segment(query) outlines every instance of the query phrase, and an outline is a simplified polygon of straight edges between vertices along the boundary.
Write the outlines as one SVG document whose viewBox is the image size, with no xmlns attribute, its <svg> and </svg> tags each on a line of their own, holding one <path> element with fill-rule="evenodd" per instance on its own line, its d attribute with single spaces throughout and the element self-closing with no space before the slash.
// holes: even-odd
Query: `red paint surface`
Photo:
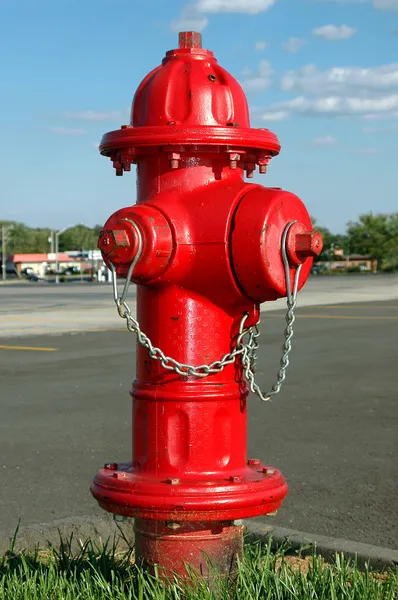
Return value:
<svg viewBox="0 0 398 600">
<path fill-rule="evenodd" d="M 279 153 L 280 145 L 275 135 L 265 129 L 251 129 L 246 98 L 238 82 L 219 66 L 212 53 L 201 48 L 199 35 L 189 32 L 180 36 L 181 48 L 168 52 L 161 66 L 153 70 L 139 86 L 133 101 L 131 125 L 105 135 L 100 146 L 101 153 L 111 158 L 119 176 L 134 161 L 137 165 L 137 204 L 117 211 L 106 223 L 100 244 L 106 262 L 112 261 L 120 276 L 125 276 L 137 250 L 137 238 L 129 221 L 136 221 L 143 239 L 143 252 L 131 278 L 137 285 L 137 316 L 142 329 L 163 352 L 183 363 L 199 365 L 219 360 L 233 349 L 243 313 L 249 312 L 249 325 L 257 323 L 260 302 L 287 295 L 281 252 L 281 238 L 287 223 L 298 219 L 300 232 L 311 230 L 311 221 L 303 204 L 294 194 L 244 182 L 244 169 L 250 178 L 257 164 L 263 173 L 271 157 Z M 159 561 L 168 571 L 174 564 L 179 573 L 184 560 L 202 569 L 201 551 L 206 548 L 223 570 L 241 546 L 241 532 L 231 521 L 272 512 L 280 507 L 287 492 L 287 484 L 279 471 L 247 458 L 247 392 L 239 360 L 207 378 L 180 377 L 149 357 L 147 350 L 138 345 L 136 378 L 132 389 L 133 411 L 133 462 L 104 468 L 96 476 L 90 489 L 102 507 L 111 512 L 137 518 L 137 559 L 149 565 Z M 299 287 L 306 282 L 313 258 L 304 260 Z M 172 531 L 165 525 L 168 521 L 179 524 Z"/>
<path fill-rule="evenodd" d="M 154 574 L 167 577 L 177 574 L 181 577 L 187 576 L 187 564 L 195 566 L 196 572 L 211 580 L 217 570 L 233 577 L 237 571 L 237 556 L 241 556 L 243 548 L 243 527 L 234 525 L 229 522 L 209 523 L 203 522 L 178 524 L 171 522 L 166 523 L 157 521 L 151 521 L 136 519 L 134 529 L 137 554 L 141 559 L 141 564 Z M 156 570 L 153 565 L 159 565 Z"/>
</svg>

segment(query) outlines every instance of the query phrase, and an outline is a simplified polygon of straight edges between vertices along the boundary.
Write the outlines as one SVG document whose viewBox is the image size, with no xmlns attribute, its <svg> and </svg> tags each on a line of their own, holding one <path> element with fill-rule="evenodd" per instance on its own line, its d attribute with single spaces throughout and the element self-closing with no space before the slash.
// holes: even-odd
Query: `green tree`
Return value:
<svg viewBox="0 0 398 600">
<path fill-rule="evenodd" d="M 351 254 L 356 253 L 368 255 L 377 260 L 378 268 L 386 260 L 398 260 L 398 213 L 386 214 L 374 214 L 372 212 L 360 216 L 357 222 L 348 222 L 347 231 Z"/>
<path fill-rule="evenodd" d="M 81 224 L 80 224 L 66 230 L 59 238 L 59 246 L 60 250 L 66 250 L 75 251 L 84 249 L 87 250 L 95 249 L 97 247 L 98 237 L 95 228 L 91 228 Z"/>
<path fill-rule="evenodd" d="M 32 228 L 25 225 L 25 224 L 12 221 L 0 221 L 0 226 L 13 224 L 13 228 L 11 232 L 10 239 L 7 245 L 8 251 L 10 254 L 19 253 L 36 253 L 49 252 L 48 236 L 51 234 L 49 229 Z"/>
<path fill-rule="evenodd" d="M 9 254 L 24 253 L 47 253 L 51 251 L 49 239 L 52 231 L 48 228 L 33 228 L 21 223 L 10 221 L 0 221 L 0 227 L 3 225 L 14 225 L 7 246 L 7 251 Z M 96 225 L 93 229 L 89 227 L 79 224 L 65 231 L 59 238 L 59 247 L 60 251 L 76 250 L 91 250 L 97 248 L 98 236 L 103 226 Z"/>
<path fill-rule="evenodd" d="M 334 259 L 335 255 L 335 250 L 342 249 L 346 253 L 348 246 L 348 241 L 347 236 L 340 234 L 333 234 L 327 227 L 318 226 L 316 218 L 311 217 L 313 229 L 321 233 L 323 241 L 323 248 L 321 254 L 314 260 L 319 261 L 330 261 Z"/>
</svg>

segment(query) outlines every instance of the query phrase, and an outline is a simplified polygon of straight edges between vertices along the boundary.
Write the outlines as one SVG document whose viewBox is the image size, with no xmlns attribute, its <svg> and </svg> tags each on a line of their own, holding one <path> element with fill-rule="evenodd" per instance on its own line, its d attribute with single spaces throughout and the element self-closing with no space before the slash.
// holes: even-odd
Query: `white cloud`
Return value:
<svg viewBox="0 0 398 600">
<path fill-rule="evenodd" d="M 246 78 L 248 78 L 252 76 L 253 74 L 253 70 L 247 67 L 245 67 L 242 71 L 242 75 Z"/>
<path fill-rule="evenodd" d="M 267 122 L 273 121 L 276 122 L 285 120 L 289 117 L 289 113 L 288 111 L 280 110 L 275 110 L 277 111 L 273 111 L 262 113 L 261 115 L 261 119 Z"/>
<path fill-rule="evenodd" d="M 313 0 L 316 2 L 321 3 L 346 4 L 354 4 L 367 3 L 372 1 L 370 0 Z"/>
<path fill-rule="evenodd" d="M 252 73 L 248 70 L 244 70 L 247 77 L 242 83 L 243 87 L 248 91 L 253 92 L 261 91 L 267 89 L 271 84 L 271 78 L 273 71 L 269 61 L 263 59 L 260 63 L 258 71 L 256 73 Z"/>
<path fill-rule="evenodd" d="M 208 23 L 207 17 L 202 14 L 200 14 L 196 5 L 189 4 L 189 5 L 184 6 L 178 19 L 172 21 L 170 25 L 171 30 L 175 32 L 188 31 L 194 31 L 201 32 L 207 27 Z"/>
<path fill-rule="evenodd" d="M 262 51 L 269 45 L 267 42 L 263 41 L 257 41 L 255 44 L 255 49 L 258 51 Z"/>
<path fill-rule="evenodd" d="M 297 70 L 288 71 L 281 79 L 281 87 L 283 91 L 307 93 L 318 95 L 332 94 L 337 95 L 364 94 L 368 95 L 398 89 L 398 62 L 392 64 L 368 68 L 362 67 L 335 67 L 321 71 L 314 65 L 307 65 Z"/>
<path fill-rule="evenodd" d="M 196 6 L 198 11 L 205 13 L 218 13 L 222 12 L 235 13 L 244 13 L 254 15 L 266 11 L 275 4 L 276 0 L 198 0 Z"/>
<path fill-rule="evenodd" d="M 384 11 L 398 11 L 398 0 L 373 0 L 373 4 L 376 9 Z"/>
<path fill-rule="evenodd" d="M 50 132 L 59 135 L 69 135 L 74 136 L 79 135 L 83 135 L 85 134 L 85 130 L 78 128 L 55 127 L 54 127 L 50 127 L 48 128 Z"/>
<path fill-rule="evenodd" d="M 129 115 L 130 109 L 122 109 L 124 110 L 100 111 L 89 110 L 79 111 L 74 112 L 70 111 L 64 112 L 62 116 L 67 119 L 89 121 L 104 121 L 109 120 L 109 121 L 125 119 Z"/>
<path fill-rule="evenodd" d="M 398 0 L 314 0 L 320 3 L 348 4 L 357 4 L 372 3 L 373 7 L 378 10 L 391 11 L 398 11 Z"/>
<path fill-rule="evenodd" d="M 380 154 L 380 149 L 372 147 L 368 147 L 370 148 L 360 148 L 356 150 L 356 153 L 363 155 L 373 155 Z"/>
<path fill-rule="evenodd" d="M 388 133 L 396 131 L 398 131 L 398 123 L 392 123 L 391 125 L 381 126 L 366 126 L 362 127 L 362 132 L 366 134 L 371 134 Z"/>
<path fill-rule="evenodd" d="M 321 146 L 333 146 L 337 144 L 338 144 L 338 140 L 332 136 L 328 135 L 329 136 L 324 136 L 318 137 L 313 140 L 314 145 Z"/>
<path fill-rule="evenodd" d="M 312 34 L 316 37 L 320 37 L 324 39 L 329 41 L 333 41 L 347 39 L 351 38 L 356 33 L 356 29 L 353 28 L 346 25 L 337 26 L 333 25 L 326 25 L 321 27 L 313 29 Z"/>
<path fill-rule="evenodd" d="M 356 116 L 375 119 L 379 117 L 385 117 L 394 118 L 398 116 L 398 94 L 392 94 L 383 96 L 379 98 L 364 98 L 352 96 L 347 97 L 331 96 L 326 96 L 319 98 L 307 98 L 303 96 L 299 96 L 290 100 L 280 102 L 264 108 L 262 120 L 266 120 L 266 116 L 270 113 L 285 113 L 286 118 L 293 115 L 299 115 L 312 117 L 316 116 L 329 117 L 341 117 Z"/>
<path fill-rule="evenodd" d="M 306 42 L 305 40 L 294 37 L 290 37 L 287 41 L 282 44 L 282 47 L 287 51 L 294 53 L 298 52 Z"/>
</svg>

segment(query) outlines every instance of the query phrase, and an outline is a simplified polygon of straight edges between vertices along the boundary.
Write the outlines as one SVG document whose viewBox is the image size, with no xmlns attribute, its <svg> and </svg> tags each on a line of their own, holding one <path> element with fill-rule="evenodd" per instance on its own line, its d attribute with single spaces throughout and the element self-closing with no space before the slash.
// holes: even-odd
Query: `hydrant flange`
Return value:
<svg viewBox="0 0 398 600">
<path fill-rule="evenodd" d="M 133 471 L 131 464 L 120 464 L 116 470 L 110 471 L 105 468 L 99 471 L 93 482 L 92 491 L 101 507 L 110 512 L 121 515 L 138 518 L 171 521 L 225 521 L 253 517 L 278 510 L 288 491 L 286 481 L 278 470 L 265 466 L 258 461 L 258 465 L 248 467 L 224 479 L 212 480 L 211 476 L 192 479 L 173 477 L 155 480 Z"/>
</svg>

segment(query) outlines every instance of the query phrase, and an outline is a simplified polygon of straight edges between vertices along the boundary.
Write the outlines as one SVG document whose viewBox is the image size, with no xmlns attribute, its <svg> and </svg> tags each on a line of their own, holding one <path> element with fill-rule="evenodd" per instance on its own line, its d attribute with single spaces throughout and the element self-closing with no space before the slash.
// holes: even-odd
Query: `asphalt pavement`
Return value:
<svg viewBox="0 0 398 600">
<path fill-rule="evenodd" d="M 398 547 L 398 299 L 384 302 L 358 303 L 299 308 L 290 367 L 286 383 L 279 397 L 266 405 L 254 396 L 249 403 L 249 454 L 281 469 L 289 482 L 289 495 L 278 515 L 265 520 L 283 527 L 392 548 Z M 131 452 L 131 400 L 128 393 L 134 376 L 135 348 L 133 336 L 125 330 L 50 335 L 14 335 L 0 339 L 0 532 L 11 531 L 21 518 L 21 526 L 67 517 L 102 514 L 89 492 L 90 482 L 97 469 L 105 462 L 129 460 Z M 258 378 L 264 389 L 272 386 L 278 366 L 284 324 L 283 311 L 263 315 Z M 89 311 L 92 300 L 82 300 L 79 291 L 69 291 L 78 295 Z M 62 298 L 52 296 L 55 311 Z M 38 294 L 35 307 L 44 302 Z"/>
<path fill-rule="evenodd" d="M 0 285 L 0 331 L 2 336 L 42 335 L 48 333 L 67 333 L 79 331 L 94 331 L 124 327 L 117 313 L 113 299 L 112 285 L 108 284 L 72 282 L 58 285 L 40 282 L 38 283 L 16 283 L 8 285 Z M 327 277 L 323 276 L 311 277 L 299 294 L 299 307 L 340 303 L 392 300 L 398 299 L 398 276 L 382 274 L 360 274 L 345 276 Z M 266 302 L 261 307 L 262 312 L 268 312 L 283 308 L 286 304 L 285 298 L 273 302 Z M 135 309 L 135 286 L 131 284 L 128 299 L 133 312 Z M 121 291 L 124 282 L 120 281 L 119 286 Z"/>
</svg>

